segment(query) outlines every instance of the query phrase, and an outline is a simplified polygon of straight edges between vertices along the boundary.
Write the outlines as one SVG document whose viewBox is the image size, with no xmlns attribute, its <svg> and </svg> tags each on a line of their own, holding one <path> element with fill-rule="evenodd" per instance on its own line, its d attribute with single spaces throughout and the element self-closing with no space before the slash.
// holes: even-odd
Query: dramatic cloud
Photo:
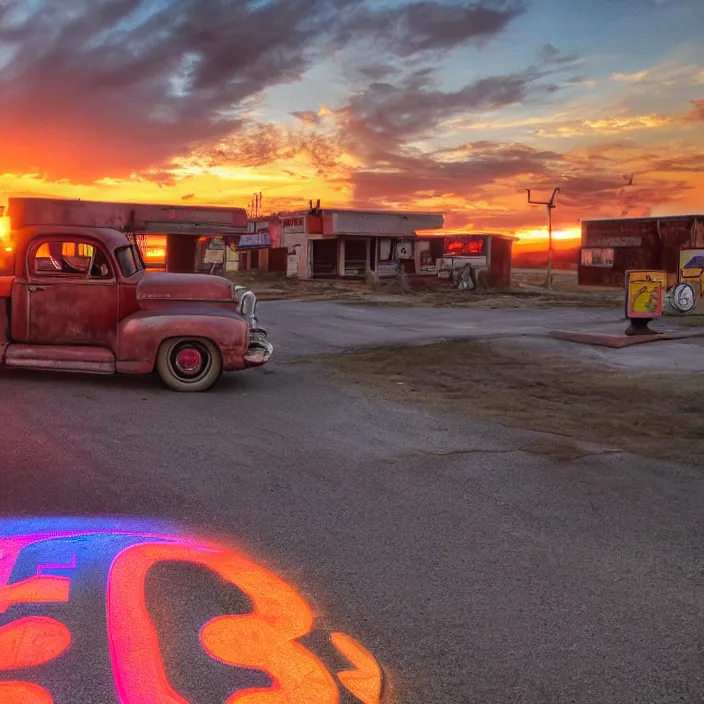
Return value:
<svg viewBox="0 0 704 704">
<path fill-rule="evenodd" d="M 0 183 L 2 195 L 35 193 L 90 198 L 165 200 L 222 204 L 243 203 L 261 189 L 268 208 L 287 208 L 321 196 L 325 204 L 445 210 L 451 227 L 525 228 L 544 224 L 544 211 L 527 206 L 524 188 L 562 189 L 557 217 L 574 224 L 580 217 L 643 213 L 665 208 L 696 209 L 704 196 L 704 156 L 700 128 L 704 120 L 704 75 L 698 40 L 689 30 L 704 11 L 692 0 L 629 0 L 628 4 L 597 0 L 593 13 L 625 26 L 633 16 L 677 18 L 694 43 L 655 51 L 644 37 L 641 50 L 621 47 L 618 31 L 601 36 L 584 20 L 585 36 L 573 34 L 584 18 L 568 3 L 542 27 L 529 0 L 27 0 L 0 0 Z"/>
<path fill-rule="evenodd" d="M 522 144 L 505 144 L 484 141 L 467 144 L 457 149 L 442 151 L 430 156 L 399 158 L 392 160 L 385 169 L 371 170 L 358 170 L 352 177 L 356 198 L 360 203 L 369 204 L 382 196 L 390 202 L 412 200 L 420 197 L 433 198 L 449 198 L 456 197 L 470 199 L 480 197 L 480 191 L 498 181 L 512 180 L 520 176 L 546 177 L 550 172 L 550 164 L 561 159 L 557 153 L 537 150 Z"/>
<path fill-rule="evenodd" d="M 401 57 L 411 57 L 426 52 L 442 52 L 471 41 L 483 41 L 503 31 L 509 23 L 524 11 L 523 2 L 481 0 L 475 3 L 441 3 L 433 1 L 420 2 L 375 13 L 369 12 L 360 13 L 349 30 L 364 33 L 368 38 L 383 41 L 385 49 Z"/>
<path fill-rule="evenodd" d="M 536 69 L 530 68 L 518 74 L 485 78 L 470 84 L 455 92 L 444 92 L 432 89 L 433 77 L 432 71 L 426 69 L 412 73 L 398 84 L 374 83 L 360 95 L 353 97 L 339 115 L 344 124 L 343 139 L 346 145 L 369 163 L 388 160 L 390 155 L 398 151 L 404 141 L 426 135 L 437 127 L 440 121 L 456 114 L 495 110 L 528 100 L 532 96 L 546 95 L 558 89 L 555 85 L 537 82 L 545 75 Z"/>
<path fill-rule="evenodd" d="M 36 170 L 54 177 L 85 179 L 102 176 L 125 176 L 187 151 L 193 143 L 220 138 L 238 128 L 244 102 L 267 86 L 297 79 L 308 66 L 330 23 L 347 21 L 357 1 L 340 0 L 278 0 L 264 4 L 245 1 L 234 4 L 225 0 L 172 0 L 166 4 L 130 0 L 67 0 L 59 4 L 49 0 L 39 4 L 16 0 L 5 4 L 0 19 L 0 44 L 10 49 L 0 80 L 3 108 L 0 114 L 0 130 L 7 136 L 2 155 L 2 170 Z"/>
<path fill-rule="evenodd" d="M 0 129 L 5 136 L 0 171 L 35 171 L 53 178 L 84 180 L 101 177 L 124 177 L 185 154 L 196 144 L 217 141 L 239 128 L 249 100 L 267 87 L 298 80 L 317 56 L 354 39 L 362 28 L 369 27 L 369 35 L 392 36 L 388 49 L 402 54 L 407 50 L 449 48 L 475 37 L 486 37 L 501 30 L 517 11 L 483 2 L 466 6 L 421 2 L 390 10 L 374 10 L 362 0 L 270 0 L 264 3 L 253 0 L 102 0 L 37 0 L 8 0 L 0 6 L 0 45 L 2 49 Z M 447 31 L 459 19 L 463 30 Z M 430 13 L 437 18 L 427 23 Z"/>
<path fill-rule="evenodd" d="M 676 116 L 651 114 L 607 118 L 577 121 L 557 126 L 551 129 L 537 129 L 537 135 L 547 137 L 569 137 L 598 134 L 617 134 L 634 130 L 659 128 L 672 124 L 677 121 Z"/>
</svg>

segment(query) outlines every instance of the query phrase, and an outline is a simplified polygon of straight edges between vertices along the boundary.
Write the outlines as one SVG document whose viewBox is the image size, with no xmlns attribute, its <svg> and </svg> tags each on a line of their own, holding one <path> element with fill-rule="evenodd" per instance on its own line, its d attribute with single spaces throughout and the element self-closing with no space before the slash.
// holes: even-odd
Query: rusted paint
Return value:
<svg viewBox="0 0 704 704">
<path fill-rule="evenodd" d="M 42 346 L 32 345 L 12 344 L 7 347 L 5 358 L 5 364 L 16 367 L 110 374 L 115 373 L 115 355 L 107 348 L 57 345 L 48 345 Z"/>
<path fill-rule="evenodd" d="M 153 369 L 159 348 L 163 341 L 171 338 L 185 336 L 211 339 L 221 350 L 224 371 L 232 371 L 244 369 L 247 365 L 244 358 L 248 343 L 249 327 L 239 314 L 230 311 L 207 308 L 182 307 L 163 311 L 141 311 L 122 321 L 119 328 L 119 341 L 117 370 L 122 373 L 128 373 L 135 363 L 138 369 Z"/>
<path fill-rule="evenodd" d="M 232 283 L 223 277 L 204 274 L 188 274 L 157 272 L 145 272 L 137 287 L 137 301 L 156 299 L 174 301 L 223 301 L 232 302 Z"/>
<path fill-rule="evenodd" d="M 123 233 L 103 228 L 59 226 L 31 226 L 13 233 L 16 246 L 15 277 L 3 277 L 0 304 L 5 303 L 10 313 L 0 308 L 0 352 L 4 351 L 7 365 L 61 370 L 139 374 L 153 371 L 159 347 L 164 340 L 176 337 L 191 337 L 212 340 L 220 349 L 224 370 L 239 370 L 265 363 L 270 355 L 270 345 L 250 349 L 250 324 L 237 311 L 231 283 L 226 278 L 203 275 L 138 271 L 128 276 L 123 275 L 115 251 L 130 244 Z M 86 244 L 101 252 L 105 263 L 104 278 L 94 278 L 66 266 L 66 261 L 61 254 L 61 268 L 51 272 L 33 271 L 37 252 L 47 242 L 68 242 Z M 6 351 L 2 346 L 12 341 Z"/>
<path fill-rule="evenodd" d="M 114 228 L 119 229 L 128 226 L 132 226 L 139 230 L 147 230 L 150 224 L 157 222 L 173 223 L 175 227 L 187 223 L 197 223 L 202 227 L 207 224 L 224 228 L 235 228 L 239 231 L 246 232 L 247 222 L 247 214 L 245 208 L 233 207 L 191 206 L 89 201 L 41 198 L 8 198 L 8 214 L 15 229 L 29 225 L 51 225 L 59 223 L 66 225 Z"/>
<path fill-rule="evenodd" d="M 11 294 L 12 286 L 15 276 L 0 276 L 0 298 L 10 298 Z"/>
<path fill-rule="evenodd" d="M 9 332 L 10 333 L 9 327 L 8 304 L 8 299 L 4 299 L 0 298 L 0 345 L 4 345 L 10 342 Z"/>
</svg>

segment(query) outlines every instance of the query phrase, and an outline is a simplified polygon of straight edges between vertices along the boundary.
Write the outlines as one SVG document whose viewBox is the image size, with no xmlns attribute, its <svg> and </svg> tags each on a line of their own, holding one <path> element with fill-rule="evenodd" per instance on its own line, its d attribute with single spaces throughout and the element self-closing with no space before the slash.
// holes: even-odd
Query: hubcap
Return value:
<svg viewBox="0 0 704 704">
<path fill-rule="evenodd" d="M 187 375 L 191 375 L 197 373 L 200 369 L 203 363 L 203 358 L 201 352 L 193 348 L 185 348 L 178 352 L 175 359 L 175 365 L 180 372 Z"/>
</svg>

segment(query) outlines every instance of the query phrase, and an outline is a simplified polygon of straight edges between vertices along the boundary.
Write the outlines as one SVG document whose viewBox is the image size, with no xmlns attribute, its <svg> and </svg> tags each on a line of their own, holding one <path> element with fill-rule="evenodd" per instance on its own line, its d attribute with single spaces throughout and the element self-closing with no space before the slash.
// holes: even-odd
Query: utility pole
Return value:
<svg viewBox="0 0 704 704">
<path fill-rule="evenodd" d="M 559 188 L 555 188 L 552 193 L 551 198 L 547 201 L 535 201 L 531 199 L 531 189 L 526 189 L 528 196 L 528 202 L 531 204 L 545 205 L 547 209 L 548 219 L 548 247 L 547 270 L 547 275 L 546 288 L 552 289 L 553 248 L 552 237 L 552 211 L 556 206 L 556 197 L 560 190 Z"/>
</svg>

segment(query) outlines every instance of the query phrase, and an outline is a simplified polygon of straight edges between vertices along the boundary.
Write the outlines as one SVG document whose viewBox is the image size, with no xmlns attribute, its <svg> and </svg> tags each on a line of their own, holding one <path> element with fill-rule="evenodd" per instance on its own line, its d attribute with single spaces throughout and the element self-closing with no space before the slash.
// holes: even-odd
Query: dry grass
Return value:
<svg viewBox="0 0 704 704">
<path fill-rule="evenodd" d="M 290 279 L 281 274 L 271 274 L 254 271 L 246 271 L 228 274 L 233 281 L 249 286 L 257 295 L 260 300 L 325 300 L 338 301 L 357 305 L 462 308 L 472 307 L 487 308 L 557 307 L 565 306 L 622 307 L 622 295 L 608 289 L 591 290 L 576 286 L 576 276 L 569 272 L 555 273 L 555 289 L 549 292 L 537 286 L 527 289 L 521 286 L 526 282 L 544 280 L 544 275 L 539 272 L 524 270 L 516 274 L 513 288 L 505 290 L 495 290 L 483 292 L 460 291 L 450 285 L 435 278 L 423 279 L 411 279 L 411 291 L 402 292 L 399 282 L 394 279 L 384 280 L 373 290 L 364 281 L 335 279 L 321 280 L 306 280 Z"/>
<path fill-rule="evenodd" d="M 626 374 L 534 355 L 524 348 L 498 347 L 482 341 L 454 341 L 419 347 L 387 348 L 341 356 L 322 358 L 327 367 L 345 380 L 399 401 L 437 405 L 471 416 L 496 420 L 509 425 L 564 436 L 545 446 L 525 449 L 560 459 L 569 459 L 586 454 L 570 442 L 569 438 L 611 445 L 641 455 L 704 465 L 704 429 L 701 400 L 704 389 L 704 374 Z"/>
</svg>

